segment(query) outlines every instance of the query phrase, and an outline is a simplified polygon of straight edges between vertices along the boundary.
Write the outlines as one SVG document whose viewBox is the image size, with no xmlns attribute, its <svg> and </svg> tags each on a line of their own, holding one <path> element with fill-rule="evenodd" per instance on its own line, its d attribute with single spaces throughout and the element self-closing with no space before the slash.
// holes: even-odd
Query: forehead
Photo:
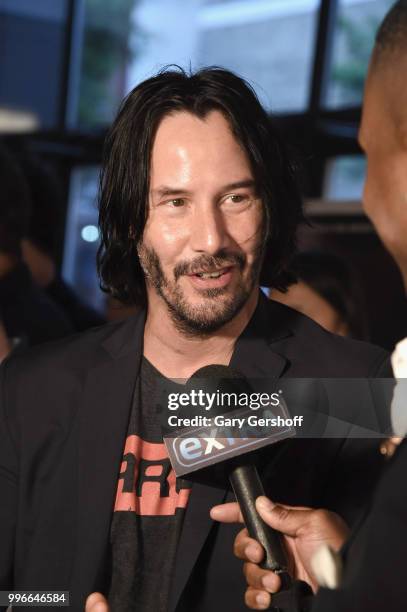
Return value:
<svg viewBox="0 0 407 612">
<path fill-rule="evenodd" d="M 220 111 L 215 110 L 210 112 L 202 118 L 185 111 L 180 111 L 164 117 L 158 127 L 152 148 L 151 163 L 151 181 L 159 174 L 179 174 L 179 178 L 187 179 L 196 176 L 200 173 L 203 177 L 211 174 L 215 177 L 221 173 L 234 174 L 240 175 L 242 171 L 251 175 L 249 160 L 246 153 L 236 138 L 227 120 Z"/>
<path fill-rule="evenodd" d="M 212 110 L 202 117 L 187 111 L 176 111 L 164 116 L 158 126 L 153 147 L 156 148 L 163 144 L 168 146 L 171 140 L 181 140 L 184 142 L 194 142 L 211 138 L 215 138 L 217 134 L 221 134 L 222 138 L 226 137 L 235 140 L 229 124 L 223 113 L 218 110 Z"/>
</svg>

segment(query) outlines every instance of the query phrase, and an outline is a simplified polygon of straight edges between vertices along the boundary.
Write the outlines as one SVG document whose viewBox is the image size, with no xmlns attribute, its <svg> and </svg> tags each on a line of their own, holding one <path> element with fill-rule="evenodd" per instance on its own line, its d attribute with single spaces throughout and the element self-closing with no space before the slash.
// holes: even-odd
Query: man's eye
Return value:
<svg viewBox="0 0 407 612">
<path fill-rule="evenodd" d="M 233 203 L 238 204 L 236 203 L 241 203 L 247 200 L 247 196 L 239 194 L 233 194 L 229 196 L 228 197 L 227 199 Z"/>
<path fill-rule="evenodd" d="M 182 198 L 177 198 L 169 201 L 168 203 L 174 207 L 180 207 L 184 206 L 185 202 L 186 201 Z"/>
</svg>

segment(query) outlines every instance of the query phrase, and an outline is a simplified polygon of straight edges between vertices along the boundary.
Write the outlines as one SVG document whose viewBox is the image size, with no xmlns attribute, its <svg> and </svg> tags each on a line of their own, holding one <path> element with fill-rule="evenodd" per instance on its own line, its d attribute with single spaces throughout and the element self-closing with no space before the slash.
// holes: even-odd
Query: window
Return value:
<svg viewBox="0 0 407 612">
<path fill-rule="evenodd" d="M 62 273 L 65 280 L 74 287 L 81 299 L 100 311 L 104 310 L 105 298 L 99 287 L 99 282 L 96 271 L 95 265 L 97 249 L 99 244 L 99 238 L 97 226 L 98 213 L 96 203 L 98 184 L 99 168 L 95 166 L 89 166 L 72 169 L 71 179 L 69 205 L 65 236 L 65 244 Z"/>
<path fill-rule="evenodd" d="M 16 132 L 21 131 L 31 131 L 36 128 L 55 128 L 62 121 L 64 101 L 63 96 L 63 86 L 68 4 L 67 0 L 43 0 L 37 2 L 30 0 L 0 0 L 0 131 Z"/>
<path fill-rule="evenodd" d="M 366 163 L 365 158 L 361 155 L 350 155 L 337 157 L 328 162 L 325 178 L 324 199 L 334 201 L 361 201 L 363 192 L 364 179 L 366 168 Z"/>
<path fill-rule="evenodd" d="M 334 108 L 356 105 L 360 105 L 362 100 L 364 83 L 377 28 L 393 2 L 392 0 L 339 0 L 337 18 L 333 43 L 332 56 L 327 93 L 325 102 L 327 107 Z"/>
<path fill-rule="evenodd" d="M 131 37 L 132 27 L 131 16 L 136 0 L 117 0 L 110 2 L 103 0 L 84 0 L 84 10 L 77 22 L 79 41 L 76 41 L 74 56 L 80 65 L 78 83 L 79 90 L 77 96 L 71 96 L 70 105 L 70 123 L 83 128 L 98 128 L 111 122 L 125 93 L 125 79 L 127 63 L 132 59 Z"/>
<path fill-rule="evenodd" d="M 197 69 L 204 66 L 217 65 L 233 70 L 248 80 L 254 87 L 264 105 L 274 111 L 284 112 L 305 110 L 308 101 L 319 0 L 228 0 L 217 1 L 209 0 L 120 0 L 110 4 L 104 0 L 85 0 L 80 85 L 76 122 L 83 127 L 96 127 L 111 121 L 123 96 L 137 84 L 167 64 L 177 64 L 184 68 Z"/>
</svg>

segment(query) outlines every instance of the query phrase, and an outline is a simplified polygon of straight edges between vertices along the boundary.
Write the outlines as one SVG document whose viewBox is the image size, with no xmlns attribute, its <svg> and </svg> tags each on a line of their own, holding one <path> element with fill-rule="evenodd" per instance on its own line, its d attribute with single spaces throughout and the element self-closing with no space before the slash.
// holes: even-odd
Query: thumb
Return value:
<svg viewBox="0 0 407 612">
<path fill-rule="evenodd" d="M 261 496 L 256 499 L 256 508 L 262 518 L 268 525 L 286 535 L 295 537 L 300 528 L 308 521 L 308 513 L 310 512 L 305 509 L 295 509 L 286 507 L 281 505 L 275 504 L 265 496 Z"/>
<path fill-rule="evenodd" d="M 105 597 L 100 593 L 95 592 L 88 596 L 85 607 L 85 612 L 109 612 L 109 608 L 108 603 Z"/>
</svg>

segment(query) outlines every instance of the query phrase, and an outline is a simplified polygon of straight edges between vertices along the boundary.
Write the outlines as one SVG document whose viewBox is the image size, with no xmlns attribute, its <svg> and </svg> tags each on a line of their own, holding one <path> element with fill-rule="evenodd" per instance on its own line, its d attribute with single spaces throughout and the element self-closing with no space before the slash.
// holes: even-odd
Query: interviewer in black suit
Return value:
<svg viewBox="0 0 407 612">
<path fill-rule="evenodd" d="M 387 353 L 377 347 L 331 335 L 309 319 L 260 295 L 259 285 L 262 262 L 267 257 L 268 283 L 281 288 L 287 284 L 286 266 L 294 249 L 296 227 L 302 218 L 301 201 L 286 153 L 267 115 L 246 83 L 226 70 L 209 69 L 191 76 L 178 71 L 165 72 L 139 85 L 125 101 L 107 139 L 100 207 L 102 244 L 98 263 L 104 286 L 119 299 L 147 306 L 134 317 L 7 360 L 1 372 L 0 459 L 0 589 L 70 589 L 72 609 L 82 610 L 89 594 L 100 590 L 115 610 L 140 612 L 242 610 L 244 583 L 235 584 L 240 563 L 229 554 L 235 532 L 209 520 L 209 508 L 229 498 L 227 490 L 176 482 L 163 446 L 160 424 L 153 408 L 157 378 L 187 378 L 200 367 L 212 363 L 229 364 L 248 377 L 367 377 L 388 374 Z M 324 504 L 354 521 L 371 490 L 381 466 L 376 440 L 335 439 L 331 440 L 290 439 L 270 449 L 264 469 L 264 481 L 285 503 Z M 344 506 L 345 491 L 353 492 Z"/>
<path fill-rule="evenodd" d="M 245 574 L 249 585 L 245 596 L 248 607 L 260 610 L 273 606 L 282 612 L 398 612 L 407 608 L 407 581 L 406 570 L 407 548 L 407 445 L 403 438 L 407 433 L 407 338 L 397 346 L 393 359 L 395 374 L 402 379 L 393 398 L 392 420 L 397 437 L 383 449 L 393 454 L 362 521 L 349 537 L 342 521 L 327 511 L 284 507 L 273 504 L 265 498 L 258 500 L 258 509 L 266 521 L 284 534 L 291 551 L 295 575 L 317 588 L 317 577 L 324 584 L 327 578 L 337 584 L 338 588 L 321 588 L 315 597 L 304 595 L 296 587 L 287 594 L 269 595 L 279 590 L 280 582 L 274 574 L 263 571 L 257 564 L 262 558 L 262 548 L 243 531 L 236 537 L 235 554 L 245 561 Z M 364 207 L 383 241 L 398 264 L 407 291 L 407 1 L 401 0 L 394 5 L 384 20 L 378 32 L 367 78 L 359 140 L 367 156 L 367 173 L 364 192 Z M 236 503 L 212 510 L 213 519 L 231 521 L 240 519 Z M 313 556 L 322 543 L 329 544 L 337 552 L 346 539 L 340 558 L 333 555 L 317 560 Z M 335 564 L 344 564 L 343 579 L 335 576 Z"/>
</svg>

